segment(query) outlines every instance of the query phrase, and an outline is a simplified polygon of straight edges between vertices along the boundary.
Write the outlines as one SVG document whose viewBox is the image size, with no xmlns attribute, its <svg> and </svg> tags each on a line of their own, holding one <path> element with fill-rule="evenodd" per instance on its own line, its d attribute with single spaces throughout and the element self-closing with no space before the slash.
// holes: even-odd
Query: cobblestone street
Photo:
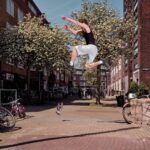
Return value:
<svg viewBox="0 0 150 150">
<path fill-rule="evenodd" d="M 0 149 L 11 150 L 74 150 L 134 150 L 148 150 L 150 146 L 150 126 L 145 126 L 141 127 L 137 125 L 131 124 L 126 124 L 123 119 L 121 113 L 122 109 L 120 107 L 116 107 L 114 102 L 110 103 L 102 102 L 106 104 L 102 106 L 98 106 L 88 101 L 84 100 L 80 101 L 75 100 L 72 104 L 64 105 L 63 111 L 61 115 L 58 115 L 55 113 L 56 109 L 55 107 L 51 108 L 50 106 L 33 106 L 27 107 L 27 119 L 18 120 L 16 126 L 13 131 L 0 133 Z"/>
</svg>

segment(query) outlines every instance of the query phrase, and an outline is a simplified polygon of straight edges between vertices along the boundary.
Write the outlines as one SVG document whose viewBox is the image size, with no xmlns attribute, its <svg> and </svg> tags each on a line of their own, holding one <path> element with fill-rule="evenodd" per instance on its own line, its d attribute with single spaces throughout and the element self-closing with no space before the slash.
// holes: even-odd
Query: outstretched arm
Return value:
<svg viewBox="0 0 150 150">
<path fill-rule="evenodd" d="M 81 30 L 76 30 L 67 25 L 66 26 L 65 24 L 64 29 L 69 31 L 76 35 L 81 32 L 83 31 Z"/>
<path fill-rule="evenodd" d="M 90 30 L 89 26 L 84 23 L 82 23 L 76 20 L 72 19 L 68 17 L 62 16 L 61 18 L 66 21 L 68 21 L 80 26 L 80 27 L 84 28 L 87 32 L 90 32 Z"/>
</svg>

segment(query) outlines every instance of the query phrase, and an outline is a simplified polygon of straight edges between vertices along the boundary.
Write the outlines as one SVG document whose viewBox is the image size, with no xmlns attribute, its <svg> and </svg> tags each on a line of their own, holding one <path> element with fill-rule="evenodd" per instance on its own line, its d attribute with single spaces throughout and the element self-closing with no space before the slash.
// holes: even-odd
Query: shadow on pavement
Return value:
<svg viewBox="0 0 150 150">
<path fill-rule="evenodd" d="M 117 104 L 115 103 L 108 103 L 104 101 L 103 100 L 100 104 L 96 104 L 93 100 L 84 99 L 83 101 L 83 99 L 79 99 L 79 97 L 77 96 L 69 96 L 65 98 L 64 97 L 63 103 L 64 101 L 64 105 L 71 105 L 86 106 L 93 105 L 97 106 L 108 107 L 117 107 Z M 57 105 L 57 101 L 55 100 L 50 100 L 52 101 L 48 101 L 50 102 L 44 105 L 40 105 L 34 106 L 36 105 L 32 106 L 32 105 L 26 107 L 26 112 L 37 112 L 42 111 L 48 109 L 52 109 L 56 107 Z"/>
<path fill-rule="evenodd" d="M 120 123 L 118 124 L 123 123 L 127 123 L 123 120 L 114 120 L 116 121 L 112 120 L 99 120 L 101 121 L 97 121 L 97 123 Z"/>
<path fill-rule="evenodd" d="M 56 106 L 46 105 L 40 105 L 42 106 L 39 105 L 37 106 L 27 106 L 26 108 L 26 112 L 37 112 L 45 110 L 54 108 Z"/>
<path fill-rule="evenodd" d="M 62 136 L 58 137 L 46 138 L 41 139 L 33 140 L 23 142 L 19 142 L 14 144 L 12 144 L 0 146 L 0 149 L 9 148 L 19 146 L 30 144 L 40 142 L 55 140 L 70 138 L 74 138 L 88 136 L 101 134 L 110 133 L 123 131 L 128 130 L 132 130 L 140 128 L 141 127 L 131 127 L 127 128 L 123 128 L 114 130 L 103 131 L 101 132 L 87 133 L 82 134 L 67 136 Z"/>
<path fill-rule="evenodd" d="M 105 104 L 107 103 L 102 103 L 102 106 L 105 107 L 117 107 L 117 104 L 107 104 L 109 103 Z"/>
<path fill-rule="evenodd" d="M 72 105 L 85 106 L 89 106 L 90 104 L 90 102 L 83 102 L 79 101 L 81 102 L 75 102 L 69 103 L 65 103 L 65 105 Z"/>
<path fill-rule="evenodd" d="M 12 129 L 0 129 L 0 133 L 8 132 L 12 132 L 22 129 L 21 127 L 15 127 Z"/>
<path fill-rule="evenodd" d="M 15 119 L 17 120 L 17 122 L 21 121 L 35 117 L 36 116 L 26 115 L 27 116 L 23 118 L 19 118 Z"/>
<path fill-rule="evenodd" d="M 57 101 L 55 100 L 50 100 L 52 101 L 48 101 L 50 102 L 44 105 L 39 105 L 35 106 L 34 104 L 34 106 L 30 105 L 26 106 L 26 112 L 37 112 L 49 109 L 52 109 L 56 107 L 57 105 Z M 63 101 L 64 101 L 64 105 L 79 105 L 84 106 L 82 105 L 86 106 L 90 104 L 90 100 L 89 102 L 85 102 L 84 100 L 80 100 L 77 96 L 70 96 L 66 97 Z M 76 101 L 75 103 L 73 102 Z"/>
</svg>

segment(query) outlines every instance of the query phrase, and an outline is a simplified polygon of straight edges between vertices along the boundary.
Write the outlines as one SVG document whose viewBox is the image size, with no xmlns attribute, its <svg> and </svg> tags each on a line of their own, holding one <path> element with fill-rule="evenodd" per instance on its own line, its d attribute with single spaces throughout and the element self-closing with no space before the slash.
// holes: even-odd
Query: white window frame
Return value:
<svg viewBox="0 0 150 150">
<path fill-rule="evenodd" d="M 80 86 L 85 86 L 85 82 L 80 82 Z"/>
<path fill-rule="evenodd" d="M 30 1 L 28 2 L 28 6 L 32 12 L 36 15 L 37 15 L 37 11 L 36 10 Z"/>
<path fill-rule="evenodd" d="M 12 66 L 14 66 L 14 63 L 12 59 L 11 58 L 7 58 L 6 60 L 6 64 L 8 64 Z"/>
<path fill-rule="evenodd" d="M 82 75 L 82 71 L 76 71 L 76 75 Z"/>
<path fill-rule="evenodd" d="M 22 10 L 19 8 L 18 9 L 18 22 L 22 22 L 24 18 L 24 14 Z"/>
<path fill-rule="evenodd" d="M 20 63 L 18 63 L 17 67 L 18 65 L 18 68 L 24 69 L 24 65 Z"/>
<path fill-rule="evenodd" d="M 6 22 L 6 28 L 9 29 L 13 26 L 8 22 Z"/>
<path fill-rule="evenodd" d="M 80 80 L 83 80 L 81 81 L 85 80 L 85 77 L 84 76 L 80 76 Z"/>
<path fill-rule="evenodd" d="M 6 0 L 6 10 L 8 13 L 9 14 L 14 17 L 14 1 L 12 0 Z"/>
</svg>

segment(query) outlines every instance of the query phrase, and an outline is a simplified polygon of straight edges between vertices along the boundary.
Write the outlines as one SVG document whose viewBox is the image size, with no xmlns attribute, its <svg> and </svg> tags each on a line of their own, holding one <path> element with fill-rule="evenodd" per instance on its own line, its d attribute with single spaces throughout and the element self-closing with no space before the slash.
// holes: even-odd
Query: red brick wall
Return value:
<svg viewBox="0 0 150 150">
<path fill-rule="evenodd" d="M 141 30 L 140 43 L 141 41 L 140 46 L 140 57 L 141 63 L 140 61 L 141 65 L 140 63 L 141 71 L 141 78 L 140 82 L 141 81 L 148 85 L 150 89 L 150 1 L 148 0 L 142 0 L 141 9 L 140 8 L 141 12 Z M 149 69 L 144 71 L 143 70 L 143 69 Z"/>
<path fill-rule="evenodd" d="M 17 17 L 18 9 L 19 8 L 24 12 L 22 13 L 26 14 L 30 12 L 33 16 L 34 15 L 31 10 L 30 10 L 28 6 L 28 1 L 30 0 L 24 0 L 26 1 L 20 0 L 14 0 L 14 17 L 13 17 L 7 13 L 6 8 L 6 0 L 0 0 L 0 27 L 6 27 L 6 22 L 7 22 L 12 25 L 17 25 L 17 21 L 18 15 Z M 1 71 L 4 72 L 16 73 L 21 75 L 25 75 L 26 74 L 24 69 L 17 68 L 13 66 L 5 64 L 1 64 Z M 34 5 L 37 12 L 37 15 L 41 15 L 41 13 L 39 9 L 37 7 L 32 0 L 29 1 L 33 4 L 33 7 Z"/>
<path fill-rule="evenodd" d="M 26 70 L 21 68 L 14 67 L 13 65 L 3 64 L 2 63 L 2 69 L 1 67 L 2 71 L 2 72 L 15 73 L 17 73 L 23 76 L 26 76 Z"/>
<path fill-rule="evenodd" d="M 6 9 L 6 0 L 0 0 L 0 27 L 5 27 L 6 25 L 7 18 Z"/>
<path fill-rule="evenodd" d="M 0 18 L 0 27 L 4 27 L 6 26 L 6 22 L 8 22 L 12 25 L 16 25 L 17 23 L 17 12 L 19 7 L 24 13 L 24 14 L 31 13 L 33 15 L 34 15 L 30 9 L 29 9 L 28 5 L 28 1 L 30 1 L 33 5 L 33 7 L 34 5 L 37 12 L 37 15 L 41 15 L 41 13 L 37 6 L 35 4 L 32 0 L 24 0 L 26 1 L 20 0 L 14 0 L 14 9 L 15 7 L 14 13 L 14 17 L 10 16 L 6 11 L 6 0 L 0 0 L 0 15 L 1 13 Z"/>
</svg>

